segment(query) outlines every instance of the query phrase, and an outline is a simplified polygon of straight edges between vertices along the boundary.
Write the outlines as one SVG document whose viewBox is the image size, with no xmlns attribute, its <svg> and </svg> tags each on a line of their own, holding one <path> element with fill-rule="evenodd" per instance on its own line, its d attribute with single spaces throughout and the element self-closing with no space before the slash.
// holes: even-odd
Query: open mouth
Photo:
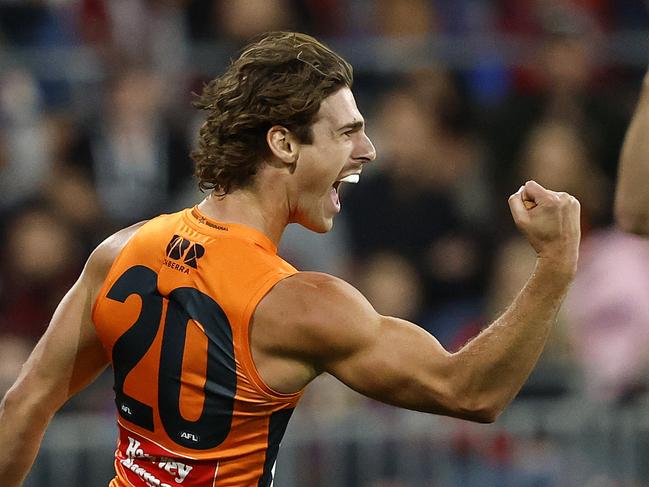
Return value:
<svg viewBox="0 0 649 487">
<path fill-rule="evenodd" d="M 334 182 L 332 186 L 331 195 L 332 201 L 335 207 L 339 212 L 340 206 L 339 191 L 340 187 L 343 182 L 348 183 L 354 184 L 358 183 L 360 179 L 360 173 L 354 173 L 346 176 Z"/>
<path fill-rule="evenodd" d="M 351 174 L 339 180 L 339 182 L 345 182 L 355 184 L 359 182 L 360 178 L 360 174 L 356 173 L 357 174 Z"/>
<path fill-rule="evenodd" d="M 351 174 L 344 177 L 334 182 L 333 187 L 337 192 L 342 182 L 347 183 L 355 184 L 359 182 L 360 178 L 360 174 L 356 173 L 355 174 Z"/>
</svg>

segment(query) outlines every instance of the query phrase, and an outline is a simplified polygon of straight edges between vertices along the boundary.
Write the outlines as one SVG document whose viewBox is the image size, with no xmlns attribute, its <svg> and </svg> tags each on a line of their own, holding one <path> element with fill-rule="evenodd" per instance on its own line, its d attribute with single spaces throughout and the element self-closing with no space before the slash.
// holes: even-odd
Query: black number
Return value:
<svg viewBox="0 0 649 487">
<path fill-rule="evenodd" d="M 200 450 L 214 448 L 224 441 L 230 431 L 236 386 L 236 369 L 231 328 L 228 319 L 220 306 L 212 298 L 193 288 L 176 288 L 170 293 L 163 334 L 158 379 L 158 406 L 163 426 L 169 437 L 176 443 L 185 447 Z M 126 377 L 148 351 L 159 329 L 163 298 L 157 291 L 157 273 L 143 266 L 136 266 L 127 270 L 117 281 L 106 296 L 123 303 L 130 295 L 139 295 L 142 301 L 141 313 L 134 325 L 117 340 L 113 348 L 113 365 L 115 373 L 116 404 L 122 417 L 150 431 L 154 431 L 152 407 L 130 397 L 123 392 L 123 385 Z M 204 405 L 200 417 L 195 421 L 188 421 L 180 414 L 180 401 L 182 366 L 188 324 L 191 319 L 200 323 L 205 331 L 208 341 L 206 379 L 204 389 Z"/>
<path fill-rule="evenodd" d="M 230 430 L 236 385 L 236 370 L 231 330 L 228 319 L 219 305 L 208 296 L 193 288 L 178 288 L 170 293 L 160 361 L 158 404 L 163 425 L 168 435 L 177 443 L 190 448 L 199 449 L 208 449 L 219 445 L 227 436 Z M 180 402 L 182 363 L 187 327 L 190 318 L 202 324 L 208 339 L 208 354 L 206 378 L 204 389 L 204 404 L 201 416 L 195 421 L 188 421 L 180 415 Z"/>
<path fill-rule="evenodd" d="M 130 295 L 138 295 L 141 299 L 141 309 L 137 320 L 116 342 L 113 348 L 112 355 L 115 382 L 114 386 L 116 403 L 119 414 L 124 418 L 150 431 L 154 430 L 152 407 L 141 402 L 125 394 L 123 390 L 125 378 L 147 352 L 154 340 L 159 327 L 163 300 L 161 295 L 157 291 L 157 276 L 155 272 L 145 266 L 136 266 L 128 269 L 116 282 L 107 294 L 108 298 L 124 303 Z"/>
</svg>

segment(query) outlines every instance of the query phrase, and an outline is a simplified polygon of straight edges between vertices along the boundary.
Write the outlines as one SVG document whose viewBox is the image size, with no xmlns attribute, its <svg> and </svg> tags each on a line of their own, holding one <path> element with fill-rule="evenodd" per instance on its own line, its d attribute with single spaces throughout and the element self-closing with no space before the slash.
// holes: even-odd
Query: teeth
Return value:
<svg viewBox="0 0 649 487">
<path fill-rule="evenodd" d="M 352 174 L 345 177 L 340 180 L 342 182 L 351 183 L 355 184 L 359 182 L 360 178 L 360 175 L 358 174 Z"/>
</svg>

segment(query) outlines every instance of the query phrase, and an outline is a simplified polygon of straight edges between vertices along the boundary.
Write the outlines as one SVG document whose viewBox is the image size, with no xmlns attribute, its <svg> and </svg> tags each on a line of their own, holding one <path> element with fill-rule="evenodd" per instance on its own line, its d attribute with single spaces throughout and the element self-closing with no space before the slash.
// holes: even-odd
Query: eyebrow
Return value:
<svg viewBox="0 0 649 487">
<path fill-rule="evenodd" d="M 337 132 L 341 132 L 349 130 L 358 130 L 364 127 L 364 123 L 363 119 L 358 121 L 352 122 L 344 125 L 338 129 L 337 128 Z"/>
</svg>

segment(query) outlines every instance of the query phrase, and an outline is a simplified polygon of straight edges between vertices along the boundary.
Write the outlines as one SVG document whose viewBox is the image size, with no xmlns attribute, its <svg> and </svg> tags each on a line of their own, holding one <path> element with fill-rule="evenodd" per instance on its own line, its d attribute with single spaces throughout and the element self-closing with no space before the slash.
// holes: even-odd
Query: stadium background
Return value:
<svg viewBox="0 0 649 487">
<path fill-rule="evenodd" d="M 451 349 L 457 348 L 501 311 L 527 277 L 535 257 L 512 225 L 505 199 L 527 178 L 576 195 L 582 201 L 584 234 L 580 270 L 540 364 L 510 409 L 494 425 L 484 426 L 402 411 L 366 400 L 326 377 L 314 382 L 292 422 L 279 457 L 276 486 L 410 487 L 429 486 L 649 486 L 649 395 L 649 242 L 618 232 L 612 224 L 611 208 L 618 153 L 649 58 L 649 4 L 640 0 L 19 0 L 0 0 L 0 394 L 10 385 L 61 297 L 77 277 L 91 249 L 114 230 L 142 219 L 198 202 L 189 153 L 201 119 L 191 107 L 191 92 L 222 71 L 246 39 L 266 30 L 295 29 L 319 36 L 352 62 L 355 69 L 355 93 L 379 155 L 356 187 L 343 187 L 343 211 L 330 234 L 318 237 L 292 226 L 286 233 L 280 252 L 299 268 L 332 272 L 358 285 L 380 312 L 415 320 Z M 109 373 L 65 406 L 53 422 L 27 486 L 31 487 L 104 485 L 110 477 L 115 434 Z"/>
</svg>

